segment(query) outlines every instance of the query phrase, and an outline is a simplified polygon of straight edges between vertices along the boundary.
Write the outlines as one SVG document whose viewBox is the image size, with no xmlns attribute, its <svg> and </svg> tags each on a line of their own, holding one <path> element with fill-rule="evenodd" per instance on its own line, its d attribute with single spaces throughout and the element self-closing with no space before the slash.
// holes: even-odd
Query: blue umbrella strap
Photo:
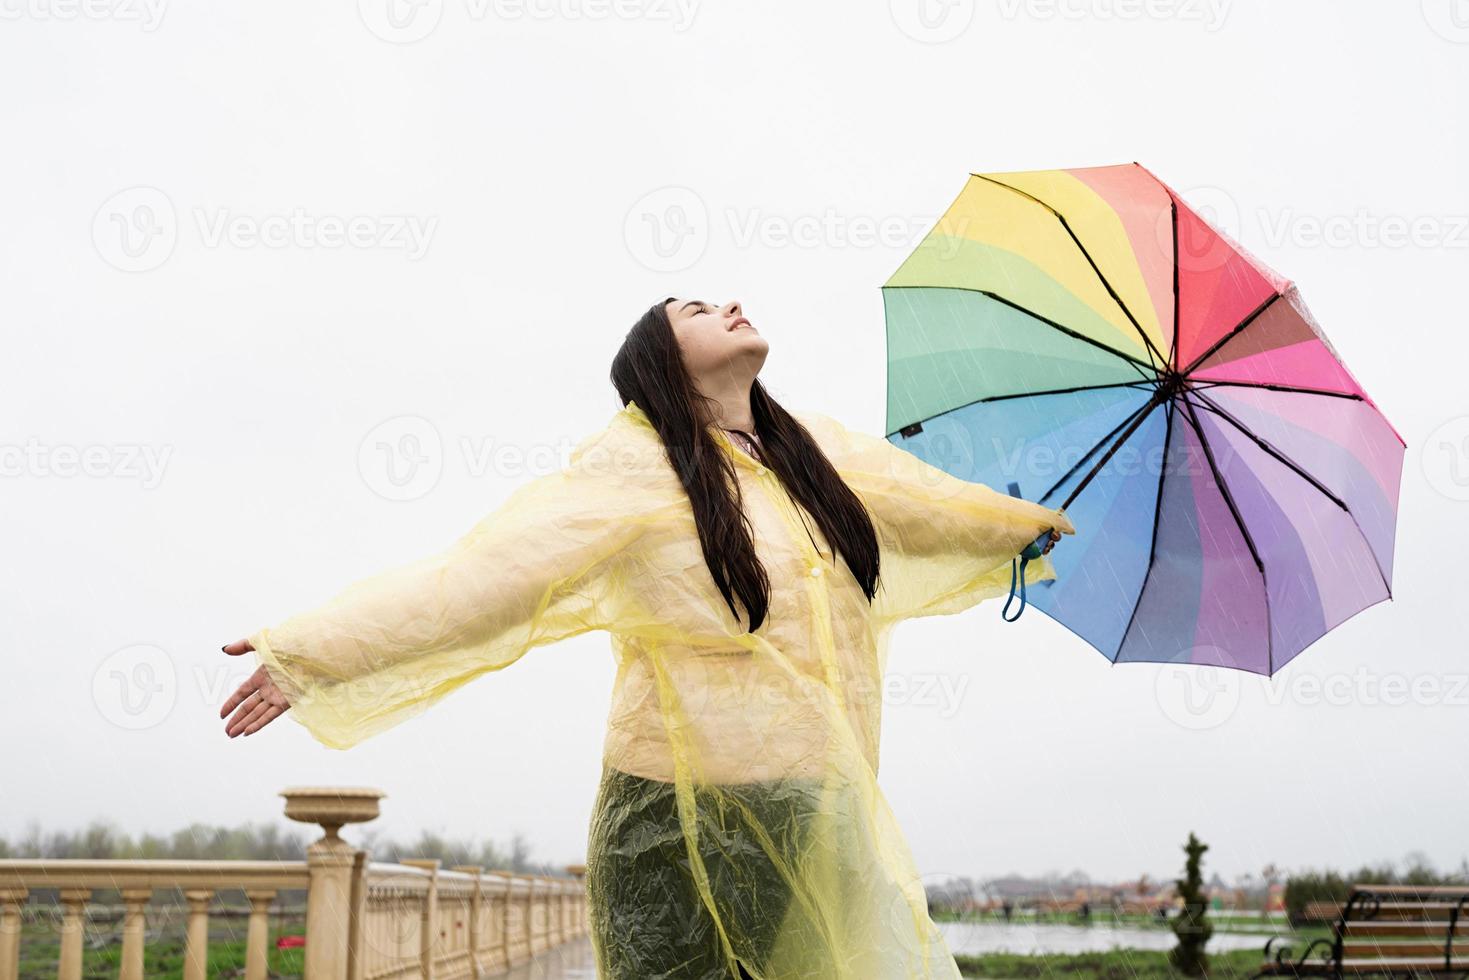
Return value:
<svg viewBox="0 0 1469 980">
<path fill-rule="evenodd" d="M 1048 529 L 1027 545 L 1017 557 L 1012 560 L 1012 578 L 1009 595 L 1002 611 L 1002 618 L 1007 622 L 1014 622 L 1020 617 L 1026 606 L 1026 593 L 1025 572 L 1028 562 L 1041 556 L 1052 532 Z M 1019 584 L 1020 605 L 1014 617 L 1005 615 L 1015 597 L 1017 580 Z M 1008 493 L 1017 498 L 1021 498 L 1020 487 L 1015 481 L 1008 484 Z"/>
<path fill-rule="evenodd" d="M 1019 618 L 1026 606 L 1026 592 L 1025 573 L 1026 567 L 1031 560 L 1041 557 L 1044 553 L 1044 545 L 1049 539 L 1051 532 L 1049 528 L 1030 543 L 1025 548 L 1016 558 L 1012 559 L 1012 578 L 1009 597 L 1002 611 L 1002 618 L 1009 622 L 1013 622 Z M 1019 583 L 1019 592 L 1021 603 L 1014 617 L 1005 616 L 1016 594 L 1017 578 Z"/>
<path fill-rule="evenodd" d="M 1026 590 L 1024 578 L 1024 568 L 1029 559 L 1018 557 L 1012 560 L 1012 578 L 1009 595 L 1002 611 L 1002 618 L 1007 622 L 1014 622 L 1019 618 L 1026 606 Z M 1010 617 L 1006 614 L 1016 594 L 1017 574 L 1019 578 L 1021 603 L 1014 617 Z"/>
</svg>

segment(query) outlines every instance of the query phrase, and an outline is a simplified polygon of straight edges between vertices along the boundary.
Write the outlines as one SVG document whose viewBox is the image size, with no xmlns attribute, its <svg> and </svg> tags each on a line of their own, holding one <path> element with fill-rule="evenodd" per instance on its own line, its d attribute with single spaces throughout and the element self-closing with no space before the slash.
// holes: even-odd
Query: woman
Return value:
<svg viewBox="0 0 1469 980">
<path fill-rule="evenodd" d="M 575 450 L 566 468 L 528 483 L 445 552 L 355 584 L 328 604 L 224 647 L 226 653 L 254 652 L 261 666 L 221 709 L 230 737 L 255 732 L 288 709 L 323 744 L 343 749 L 402 721 L 482 673 L 504 668 L 532 648 L 599 628 L 610 632 L 618 669 L 586 855 L 591 927 L 600 977 L 619 979 L 959 977 L 955 964 L 932 920 L 906 844 L 876 783 L 882 684 L 890 630 L 905 618 L 957 612 L 1008 590 L 1011 558 L 1050 528 L 1046 552 L 1073 527 L 1064 513 L 953 477 L 877 437 L 852 432 L 825 414 L 786 412 L 757 380 L 769 346 L 733 301 L 722 306 L 671 298 L 653 305 L 632 328 L 613 363 L 611 377 L 624 408 Z M 1028 584 L 1056 577 L 1048 556 L 1027 566 Z"/>
</svg>

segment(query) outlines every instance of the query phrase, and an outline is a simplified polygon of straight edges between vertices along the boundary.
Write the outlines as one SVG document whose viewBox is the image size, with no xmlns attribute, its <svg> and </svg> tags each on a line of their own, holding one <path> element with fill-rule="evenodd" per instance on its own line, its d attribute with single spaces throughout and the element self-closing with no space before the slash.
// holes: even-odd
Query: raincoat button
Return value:
<svg viewBox="0 0 1469 980">
<path fill-rule="evenodd" d="M 820 577 L 823 573 L 823 568 L 820 566 L 813 566 L 810 570 L 810 575 L 813 577 Z"/>
</svg>

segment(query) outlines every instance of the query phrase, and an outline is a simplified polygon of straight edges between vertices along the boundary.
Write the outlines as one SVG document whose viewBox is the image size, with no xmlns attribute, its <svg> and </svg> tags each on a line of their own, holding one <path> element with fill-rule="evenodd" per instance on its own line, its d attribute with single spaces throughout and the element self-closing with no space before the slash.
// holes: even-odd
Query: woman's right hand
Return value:
<svg viewBox="0 0 1469 980">
<path fill-rule="evenodd" d="M 263 663 L 226 701 L 220 710 L 220 717 L 225 718 L 231 711 L 235 712 L 226 725 L 226 735 L 231 738 L 241 734 L 248 735 L 257 731 L 290 708 L 288 700 L 270 678 Z M 236 656 L 255 650 L 248 640 L 242 639 L 221 647 L 224 653 Z"/>
</svg>

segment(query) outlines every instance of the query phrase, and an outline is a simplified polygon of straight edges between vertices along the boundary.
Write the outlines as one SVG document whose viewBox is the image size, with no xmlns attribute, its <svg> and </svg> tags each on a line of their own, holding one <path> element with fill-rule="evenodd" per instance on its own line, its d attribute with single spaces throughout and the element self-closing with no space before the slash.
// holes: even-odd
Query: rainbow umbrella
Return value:
<svg viewBox="0 0 1469 980">
<path fill-rule="evenodd" d="M 888 343 L 888 439 L 949 473 L 1066 510 L 1077 530 L 1051 553 L 1058 574 L 1028 600 L 1112 660 L 1207 664 L 1271 675 L 1331 628 L 1390 595 L 1397 505 L 1405 443 L 1340 360 L 1294 287 L 1200 217 L 1171 189 L 1136 163 L 1080 169 L 974 174 L 937 224 L 883 287 Z"/>
</svg>

